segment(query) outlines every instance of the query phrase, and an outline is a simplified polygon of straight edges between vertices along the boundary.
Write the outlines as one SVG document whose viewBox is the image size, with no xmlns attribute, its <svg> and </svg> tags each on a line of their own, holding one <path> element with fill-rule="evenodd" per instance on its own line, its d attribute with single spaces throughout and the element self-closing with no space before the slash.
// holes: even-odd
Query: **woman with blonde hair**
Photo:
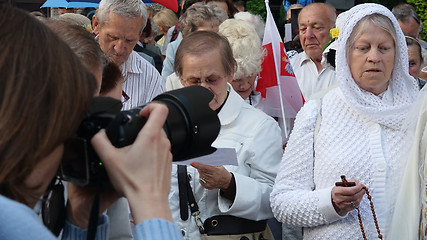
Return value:
<svg viewBox="0 0 427 240">
<path fill-rule="evenodd" d="M 238 94 L 250 104 L 256 107 L 260 100 L 260 95 L 254 92 L 255 85 L 255 81 L 259 72 L 261 71 L 261 66 L 264 55 L 260 39 L 255 31 L 255 29 L 245 21 L 236 19 L 228 19 L 222 23 L 219 28 L 219 33 L 226 37 L 228 41 L 229 41 L 233 51 L 233 56 L 237 63 L 237 68 L 234 74 L 234 78 L 230 83 Z"/>
<path fill-rule="evenodd" d="M 178 18 L 174 12 L 172 10 L 165 8 L 154 15 L 153 20 L 153 21 L 159 28 L 159 29 L 163 34 L 163 36 L 156 42 L 162 47 L 165 40 L 165 37 L 167 33 L 169 28 L 177 24 L 178 22 Z"/>
</svg>

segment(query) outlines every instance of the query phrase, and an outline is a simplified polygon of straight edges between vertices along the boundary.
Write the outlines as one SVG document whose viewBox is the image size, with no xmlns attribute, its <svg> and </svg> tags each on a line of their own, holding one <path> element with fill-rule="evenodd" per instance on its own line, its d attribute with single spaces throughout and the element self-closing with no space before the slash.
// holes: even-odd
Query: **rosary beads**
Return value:
<svg viewBox="0 0 427 240">
<path fill-rule="evenodd" d="M 365 189 L 368 199 L 370 203 L 371 209 L 373 216 L 374 221 L 376 229 L 378 233 L 378 237 L 379 239 L 383 239 L 383 237 L 380 231 L 380 230 L 376 216 L 375 210 L 371 195 L 369 193 L 368 189 L 365 187 L 362 188 Z M 367 240 L 363 225 L 361 216 L 359 208 L 356 208 L 358 213 L 358 218 L 362 234 L 363 238 L 363 239 Z"/>
</svg>

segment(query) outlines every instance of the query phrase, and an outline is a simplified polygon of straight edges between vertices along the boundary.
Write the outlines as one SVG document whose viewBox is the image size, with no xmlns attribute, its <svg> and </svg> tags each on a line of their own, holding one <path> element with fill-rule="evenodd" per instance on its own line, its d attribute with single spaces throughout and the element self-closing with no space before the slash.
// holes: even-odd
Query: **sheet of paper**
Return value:
<svg viewBox="0 0 427 240">
<path fill-rule="evenodd" d="M 187 160 L 183 161 L 179 161 L 173 162 L 174 164 L 181 165 L 189 165 L 194 162 L 197 162 L 212 166 L 233 165 L 237 166 L 238 165 L 236 152 L 234 148 L 218 148 L 214 153 L 200 157 Z"/>
</svg>

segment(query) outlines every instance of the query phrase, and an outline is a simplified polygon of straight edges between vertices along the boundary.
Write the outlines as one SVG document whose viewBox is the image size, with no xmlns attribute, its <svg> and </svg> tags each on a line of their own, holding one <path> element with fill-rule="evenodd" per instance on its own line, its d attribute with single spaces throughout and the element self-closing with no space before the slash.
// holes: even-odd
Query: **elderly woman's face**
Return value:
<svg viewBox="0 0 427 240">
<path fill-rule="evenodd" d="M 410 75 L 414 77 L 414 78 L 418 78 L 422 67 L 421 62 L 420 56 L 419 49 L 418 47 L 414 45 L 410 45 L 409 47 L 408 45 L 408 53 L 409 67 L 409 71 Z"/>
<path fill-rule="evenodd" d="M 231 81 L 234 75 L 227 76 L 223 65 L 221 61 L 221 57 L 219 51 L 212 50 L 200 55 L 187 54 L 182 59 L 182 67 L 181 82 L 185 87 L 195 85 L 200 85 L 210 90 L 214 94 L 214 98 L 209 104 L 210 108 L 214 110 L 218 109 L 225 101 L 227 97 L 227 81 Z"/>
<path fill-rule="evenodd" d="M 245 77 L 243 77 L 239 79 L 233 79 L 230 83 L 235 91 L 244 99 L 246 99 L 249 97 L 253 90 L 254 86 L 254 84 L 257 74 L 253 74 L 253 75 Z"/>
<path fill-rule="evenodd" d="M 388 82 L 390 79 L 394 64 L 395 52 L 395 44 L 391 35 L 383 29 L 371 24 L 364 29 L 362 31 L 359 38 L 355 40 L 354 44 L 349 53 L 349 65 L 351 73 L 355 81 L 359 86 L 359 87 L 376 95 L 380 94 L 386 90 L 388 86 Z"/>
</svg>

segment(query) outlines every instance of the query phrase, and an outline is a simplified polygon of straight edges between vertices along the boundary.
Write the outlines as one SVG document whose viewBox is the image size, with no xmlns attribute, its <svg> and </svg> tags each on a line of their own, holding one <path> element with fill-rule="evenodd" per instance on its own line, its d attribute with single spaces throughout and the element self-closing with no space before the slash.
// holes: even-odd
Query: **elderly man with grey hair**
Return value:
<svg viewBox="0 0 427 240">
<path fill-rule="evenodd" d="M 330 29 L 335 26 L 336 16 L 335 9 L 333 6 L 323 3 L 313 3 L 304 7 L 298 15 L 299 34 L 301 45 L 304 51 L 298 54 L 293 56 L 290 60 L 292 66 L 301 91 L 305 99 L 309 99 L 314 93 L 327 89 L 333 85 L 335 81 L 335 70 L 329 67 L 321 64 L 323 49 L 330 40 Z"/>
<path fill-rule="evenodd" d="M 408 34 L 416 37 L 419 41 L 421 45 L 424 49 L 427 49 L 427 44 L 426 42 L 421 40 L 421 34 L 423 29 L 423 25 L 422 22 L 415 9 L 412 5 L 406 3 L 402 3 L 397 5 L 392 9 L 393 16 L 394 15 L 395 16 L 402 30 L 405 34 Z"/>
<path fill-rule="evenodd" d="M 123 92 L 124 103 L 123 108 L 125 110 L 130 109 L 151 101 L 154 97 L 165 91 L 164 83 L 158 71 L 148 62 L 133 50 L 146 24 L 148 17 L 147 11 L 144 3 L 140 0 L 101 0 L 99 7 L 93 18 L 93 30 L 96 35 L 102 51 L 110 57 L 121 69 L 124 77 Z"/>
</svg>

